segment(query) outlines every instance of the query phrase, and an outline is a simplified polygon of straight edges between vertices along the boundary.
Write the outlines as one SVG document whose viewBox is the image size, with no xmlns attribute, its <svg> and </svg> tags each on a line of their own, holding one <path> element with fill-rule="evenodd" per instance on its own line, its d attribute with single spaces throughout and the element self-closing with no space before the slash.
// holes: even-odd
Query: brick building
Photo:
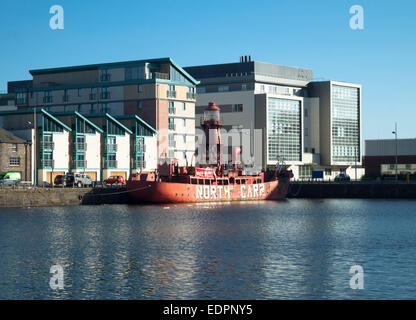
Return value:
<svg viewBox="0 0 416 320">
<path fill-rule="evenodd" d="M 22 181 L 31 181 L 31 174 L 32 170 L 31 163 L 31 143 L 24 140 L 1 128 L 0 129 L 0 172 L 20 172 Z"/>
</svg>

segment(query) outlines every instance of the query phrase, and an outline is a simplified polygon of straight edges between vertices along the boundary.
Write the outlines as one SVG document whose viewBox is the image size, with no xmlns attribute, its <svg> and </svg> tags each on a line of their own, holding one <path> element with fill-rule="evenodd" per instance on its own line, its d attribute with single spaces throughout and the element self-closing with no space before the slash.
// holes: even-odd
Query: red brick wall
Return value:
<svg viewBox="0 0 416 320">
<path fill-rule="evenodd" d="M 364 160 L 365 174 L 368 175 L 377 176 L 381 174 L 381 164 L 395 164 L 396 160 L 395 161 L 395 156 L 364 156 Z M 398 164 L 416 164 L 416 155 L 412 156 L 398 156 Z"/>
</svg>

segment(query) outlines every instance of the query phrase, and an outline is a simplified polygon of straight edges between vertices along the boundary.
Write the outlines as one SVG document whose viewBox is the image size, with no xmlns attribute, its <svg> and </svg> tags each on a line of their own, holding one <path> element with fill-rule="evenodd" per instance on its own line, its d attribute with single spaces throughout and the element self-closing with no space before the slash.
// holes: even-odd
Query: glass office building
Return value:
<svg viewBox="0 0 416 320">
<path fill-rule="evenodd" d="M 360 143 L 360 128 L 359 124 L 360 108 L 360 95 L 359 88 L 338 85 L 332 84 L 332 91 L 331 111 L 332 117 L 332 161 L 339 162 L 350 162 L 359 161 L 360 157 L 359 147 Z"/>
<path fill-rule="evenodd" d="M 301 152 L 302 148 L 301 143 L 301 102 L 297 100 L 274 98 L 269 97 L 267 106 L 268 118 L 267 128 L 268 138 L 268 161 L 275 161 L 279 159 L 286 161 L 301 161 Z"/>
</svg>

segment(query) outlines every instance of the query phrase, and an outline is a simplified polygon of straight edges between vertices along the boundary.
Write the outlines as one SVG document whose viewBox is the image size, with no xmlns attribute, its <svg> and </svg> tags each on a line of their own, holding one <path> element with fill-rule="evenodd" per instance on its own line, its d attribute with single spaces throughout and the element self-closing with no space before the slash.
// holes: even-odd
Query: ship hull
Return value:
<svg viewBox="0 0 416 320">
<path fill-rule="evenodd" d="M 264 183 L 240 185 L 236 184 L 232 185 L 200 185 L 181 183 L 147 181 L 127 180 L 127 189 L 130 199 L 135 203 L 142 203 L 146 202 L 155 203 L 184 203 L 207 202 L 251 201 L 256 200 L 279 200 L 285 198 L 287 194 L 290 178 L 281 178 L 281 179 Z"/>
</svg>

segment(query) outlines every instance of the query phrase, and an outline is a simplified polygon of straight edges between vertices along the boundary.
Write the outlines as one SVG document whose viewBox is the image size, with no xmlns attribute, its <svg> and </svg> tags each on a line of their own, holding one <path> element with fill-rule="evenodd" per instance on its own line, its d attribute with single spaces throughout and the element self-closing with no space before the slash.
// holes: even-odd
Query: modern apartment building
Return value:
<svg viewBox="0 0 416 320">
<path fill-rule="evenodd" d="M 35 111 L 26 109 L 0 112 L 0 128 L 4 128 L 16 136 L 31 143 L 30 157 L 28 162 L 34 170 L 32 182 L 41 185 L 45 182 L 52 185 L 56 176 L 70 172 L 86 173 L 97 181 L 102 181 L 112 175 L 118 175 L 128 178 L 130 174 L 139 171 L 154 171 L 157 167 L 157 131 L 136 115 L 121 116 L 117 119 L 107 113 L 103 114 L 93 114 L 85 116 L 76 111 L 51 113 L 41 109 Z"/>
<path fill-rule="evenodd" d="M 185 164 L 187 158 L 191 158 L 195 150 L 195 86 L 199 83 L 170 58 L 153 59 L 121 62 L 35 70 L 29 71 L 33 78 L 32 82 L 21 82 L 13 83 L 13 90 L 16 94 L 16 104 L 19 109 L 32 109 L 36 107 L 42 108 L 51 113 L 72 112 L 76 111 L 85 116 L 107 113 L 112 116 L 137 115 L 158 132 L 160 136 L 157 155 L 177 157 L 180 164 Z M 174 140 L 178 143 L 169 143 Z"/>
<path fill-rule="evenodd" d="M 183 68 L 201 83 L 197 87 L 196 119 L 202 116 L 204 108 L 213 100 L 220 107 L 225 130 L 241 131 L 241 149 L 250 148 L 253 156 L 260 157 L 263 168 L 274 167 L 279 160 L 283 160 L 293 170 L 296 179 L 311 179 L 313 169 L 325 171 L 324 179 L 332 179 L 341 172 L 348 172 L 354 179 L 355 173 L 352 167 L 361 165 L 361 85 L 333 81 L 313 82 L 313 70 L 252 61 L 243 57 L 239 63 L 187 67 Z M 251 147 L 243 141 L 243 129 L 262 129 L 262 152 L 255 151 L 253 134 L 251 134 Z"/>
</svg>

